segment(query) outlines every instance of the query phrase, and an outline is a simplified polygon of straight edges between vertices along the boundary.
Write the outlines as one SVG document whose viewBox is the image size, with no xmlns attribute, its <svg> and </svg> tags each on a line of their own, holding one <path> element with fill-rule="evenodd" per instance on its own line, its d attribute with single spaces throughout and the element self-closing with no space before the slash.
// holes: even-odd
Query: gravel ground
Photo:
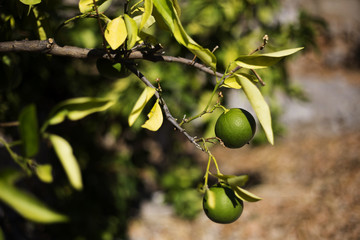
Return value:
<svg viewBox="0 0 360 240">
<path fill-rule="evenodd" d="M 131 222 L 129 232 L 130 238 L 135 240 L 188 239 L 204 239 L 208 240 L 217 239 L 229 240 L 238 239 L 265 239 L 269 240 L 276 239 L 338 239 L 357 240 L 360 236 L 360 204 L 359 206 L 360 192 L 358 188 L 360 184 L 360 133 L 348 133 L 340 136 L 326 137 L 312 136 L 305 138 L 282 139 L 276 147 L 268 146 L 257 148 L 246 147 L 240 150 L 225 151 L 222 147 L 215 148 L 213 152 L 217 158 L 224 173 L 246 172 L 260 179 L 260 183 L 250 190 L 264 199 L 256 203 L 245 203 L 244 212 L 240 219 L 234 223 L 226 225 L 216 224 L 207 219 L 205 215 L 201 213 L 198 218 L 193 221 L 185 221 L 176 217 L 169 207 L 156 200 L 144 203 L 140 216 Z"/>
</svg>

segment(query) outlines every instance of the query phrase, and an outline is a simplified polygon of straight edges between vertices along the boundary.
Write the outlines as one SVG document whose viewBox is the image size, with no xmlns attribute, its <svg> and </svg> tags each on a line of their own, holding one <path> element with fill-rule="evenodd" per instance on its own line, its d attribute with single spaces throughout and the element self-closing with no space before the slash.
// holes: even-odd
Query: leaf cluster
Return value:
<svg viewBox="0 0 360 240">
<path fill-rule="evenodd" d="M 194 189 L 201 172 L 195 164 L 186 165 L 171 163 L 166 167 L 161 165 L 175 152 L 185 152 L 178 140 L 168 134 L 175 128 L 215 161 L 207 146 L 208 142 L 192 136 L 205 132 L 204 125 L 192 121 L 223 107 L 214 97 L 221 91 L 228 89 L 244 93 L 255 112 L 269 142 L 274 143 L 271 112 L 260 85 L 262 80 L 253 71 L 267 68 L 300 50 L 295 42 L 286 50 L 274 50 L 264 53 L 246 54 L 259 44 L 262 32 L 257 30 L 234 33 L 233 25 L 237 26 L 237 8 L 244 14 L 249 7 L 261 6 L 265 1 L 189 1 L 182 11 L 177 0 L 155 0 L 129 1 L 114 12 L 111 0 L 81 0 L 74 6 L 64 6 L 61 1 L 50 2 L 42 0 L 17 0 L 4 3 L 0 19 L 2 26 L 0 40 L 7 41 L 27 38 L 44 40 L 53 37 L 57 42 L 102 50 L 104 54 L 98 57 L 110 65 L 102 73 L 95 59 L 80 60 L 47 55 L 43 53 L 1 53 L 0 74 L 6 78 L 1 81 L 0 124 L 5 127 L 11 119 L 15 121 L 14 128 L 2 127 L 0 137 L 3 151 L 12 159 L 11 170 L 0 173 L 0 200 L 28 220 L 38 223 L 67 223 L 68 232 L 58 231 L 61 235 L 99 238 L 103 232 L 113 237 L 123 235 L 129 216 L 142 198 L 147 198 L 153 188 L 160 188 L 165 192 L 167 201 L 175 205 L 177 211 L 185 217 L 194 218 L 199 211 L 199 193 Z M 126 58 L 138 50 L 143 56 L 160 58 L 166 54 L 178 55 L 192 59 L 210 71 L 211 75 L 206 75 L 194 68 L 169 62 L 154 63 Z M 219 171 L 215 176 L 233 188 L 238 197 L 246 201 L 254 202 L 261 199 L 243 188 L 247 176 L 222 175 Z M 36 197 L 25 190 L 23 182 L 31 178 L 37 185 Z M 243 48 L 226 40 L 229 35 L 221 32 L 231 32 L 231 38 L 246 42 Z M 220 44 L 220 52 L 215 52 L 208 48 L 215 44 Z M 145 173 L 154 166 L 158 170 L 149 177 Z M 210 35 L 214 41 L 206 46 L 201 45 Z M 192 24 L 189 20 L 197 8 L 199 13 Z M 44 199 L 57 204 L 45 205 L 38 199 Z M 122 68 L 134 74 L 119 75 Z M 271 10 L 276 1 L 267 1 Z M 91 219 L 82 219 L 85 214 L 91 214 Z M 106 74 L 107 69 L 112 71 L 112 77 Z M 255 17 L 245 15 L 240 18 L 245 19 Z M 226 25 L 219 26 L 223 18 Z M 256 41 L 247 36 L 252 33 Z M 156 151 L 158 158 L 151 157 Z M 151 180 L 157 185 L 151 187 Z M 201 104 L 197 99 L 204 99 Z"/>
</svg>

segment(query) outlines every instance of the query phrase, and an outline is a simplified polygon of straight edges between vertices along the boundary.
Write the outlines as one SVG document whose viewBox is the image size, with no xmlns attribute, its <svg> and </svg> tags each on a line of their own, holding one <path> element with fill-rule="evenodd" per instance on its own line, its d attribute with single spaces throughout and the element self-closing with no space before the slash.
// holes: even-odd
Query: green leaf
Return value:
<svg viewBox="0 0 360 240">
<path fill-rule="evenodd" d="M 130 50 L 135 44 L 137 40 L 138 34 L 138 28 L 136 23 L 131 17 L 126 14 L 125 13 L 124 18 L 127 31 L 128 38 L 127 43 L 127 49 Z"/>
<path fill-rule="evenodd" d="M 232 188 L 234 191 L 236 196 L 244 201 L 251 202 L 255 202 L 260 200 L 263 199 L 250 192 L 246 190 L 239 187 L 232 187 Z"/>
<path fill-rule="evenodd" d="M 80 0 L 79 3 L 79 9 L 81 13 L 85 13 L 94 11 L 94 0 Z M 95 0 L 96 5 L 98 6 L 98 10 L 99 12 L 103 12 L 107 10 L 110 7 L 112 0 Z"/>
<path fill-rule="evenodd" d="M 263 128 L 269 143 L 274 144 L 274 139 L 272 127 L 271 115 L 269 107 L 267 103 L 262 95 L 260 91 L 252 81 L 248 79 L 245 75 L 241 75 L 237 74 L 235 75 L 236 79 L 241 86 L 252 106 L 259 120 L 259 121 Z"/>
<path fill-rule="evenodd" d="M 239 176 L 235 176 L 227 179 L 228 184 L 232 187 L 238 187 L 236 186 L 240 187 L 245 185 L 249 178 L 248 175 L 241 175 Z"/>
<path fill-rule="evenodd" d="M 140 32 L 145 30 L 151 27 L 155 22 L 155 18 L 152 16 L 149 17 L 143 26 L 141 30 L 140 27 L 140 26 L 142 19 L 142 15 L 138 15 L 138 16 L 133 17 L 133 19 L 137 24 L 138 28 L 140 31 Z"/>
<path fill-rule="evenodd" d="M 232 187 L 237 187 L 237 186 L 241 187 L 241 186 L 245 185 L 245 184 L 248 180 L 248 175 L 242 175 L 238 176 L 234 175 L 214 174 L 210 174 L 216 177 L 221 180 L 222 180 Z"/>
<path fill-rule="evenodd" d="M 241 85 L 239 85 L 239 84 L 235 78 L 236 77 L 231 76 L 233 77 L 230 77 L 226 78 L 224 82 L 221 86 L 223 87 L 235 89 L 241 89 Z"/>
<path fill-rule="evenodd" d="M 36 20 L 36 24 L 38 29 L 39 39 L 41 40 L 45 40 L 47 39 L 47 35 L 45 30 L 43 22 L 45 21 L 45 18 L 41 16 L 39 12 L 36 7 L 33 7 L 32 9 L 34 16 Z"/>
<path fill-rule="evenodd" d="M 33 104 L 26 106 L 21 112 L 19 118 L 19 130 L 22 142 L 23 151 L 25 157 L 31 157 L 37 154 L 39 147 L 39 136 L 38 125 L 36 113 L 36 108 L 34 104 Z"/>
<path fill-rule="evenodd" d="M 155 93 L 156 92 L 156 88 L 146 87 L 143 91 L 141 95 L 140 95 L 131 112 L 128 119 L 129 126 L 131 127 L 139 116 L 146 104 L 151 98 Z"/>
<path fill-rule="evenodd" d="M 50 114 L 48 119 L 42 128 L 42 133 L 47 126 L 48 125 L 53 125 L 58 124 L 64 121 L 66 117 L 71 120 L 74 121 L 81 119 L 93 113 L 98 112 L 104 111 L 111 107 L 115 102 L 111 100 L 104 98 L 100 98 L 83 97 L 79 98 L 75 98 L 66 100 L 60 103 L 54 107 Z"/>
<path fill-rule="evenodd" d="M 81 190 L 83 186 L 82 181 L 81 173 L 79 165 L 73 153 L 72 147 L 71 146 L 66 140 L 59 136 L 53 134 L 49 134 L 48 136 L 61 163 L 63 167 L 72 186 L 77 190 Z"/>
<path fill-rule="evenodd" d="M 209 173 L 212 175 L 218 178 L 219 179 L 223 180 L 223 181 L 227 182 L 228 179 L 236 176 L 234 175 L 229 175 L 219 174 L 215 174 Z"/>
<path fill-rule="evenodd" d="M 15 187 L 14 185 L 7 180 L 9 176 L 4 177 L 2 173 L 0 173 L 0 200 L 2 201 L 11 207 L 21 215 L 29 220 L 41 223 L 52 223 L 68 221 L 65 215 L 59 213 L 52 210 L 46 206 L 36 198 L 28 193 Z"/>
<path fill-rule="evenodd" d="M 52 170 L 52 166 L 49 164 L 45 164 L 43 165 L 37 165 L 35 170 L 36 174 L 40 180 L 46 183 L 51 183 L 53 181 Z"/>
<path fill-rule="evenodd" d="M 181 44 L 183 45 L 203 62 L 214 70 L 216 69 L 216 58 L 212 52 L 208 49 L 203 48 L 192 39 L 185 31 L 182 25 L 177 12 L 171 0 L 153 0 L 154 5 L 156 8 L 162 19 L 167 26 L 174 35 L 175 39 Z"/>
<path fill-rule="evenodd" d="M 251 55 L 247 55 L 239 56 L 235 61 L 236 64 L 244 68 L 253 69 L 258 69 L 265 68 L 271 66 L 275 64 L 285 57 L 295 53 L 303 49 L 302 47 L 300 48 L 294 48 L 280 51 L 271 53 L 261 54 Z"/>
<path fill-rule="evenodd" d="M 20 0 L 23 4 L 28 5 L 35 5 L 41 3 L 41 0 Z"/>
<path fill-rule="evenodd" d="M 148 119 L 149 118 L 142 126 L 142 127 L 152 131 L 157 131 L 161 126 L 163 122 L 163 117 L 161 107 L 159 103 L 159 99 L 157 99 L 153 107 L 148 115 Z"/>
<path fill-rule="evenodd" d="M 4 236 L 2 228 L 0 226 L 0 240 L 5 240 L 5 236 Z"/>
<path fill-rule="evenodd" d="M 106 40 L 112 49 L 114 50 L 120 47 L 125 41 L 128 35 L 127 30 L 127 28 L 124 20 L 122 16 L 119 16 L 108 23 L 104 33 L 105 37 Z"/>
<path fill-rule="evenodd" d="M 144 13 L 142 14 L 141 21 L 139 26 L 139 30 L 143 30 L 142 29 L 145 25 L 150 17 L 152 13 L 153 8 L 153 4 L 152 0 L 144 0 Z"/>
</svg>

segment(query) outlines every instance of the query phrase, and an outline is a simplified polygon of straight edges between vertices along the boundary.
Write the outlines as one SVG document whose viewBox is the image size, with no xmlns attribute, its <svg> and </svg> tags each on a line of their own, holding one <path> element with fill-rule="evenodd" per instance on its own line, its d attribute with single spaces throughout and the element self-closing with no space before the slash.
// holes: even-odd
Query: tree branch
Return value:
<svg viewBox="0 0 360 240">
<path fill-rule="evenodd" d="M 13 52 L 36 52 L 58 56 L 63 56 L 67 57 L 84 59 L 89 58 L 109 58 L 108 53 L 103 49 L 91 49 L 83 48 L 72 46 L 59 46 L 51 37 L 47 40 L 28 40 L 16 41 L 0 42 L 0 53 Z M 124 53 L 123 59 L 130 59 L 134 60 L 139 59 L 155 62 L 163 61 L 164 62 L 175 62 L 191 66 L 196 68 L 208 74 L 216 76 L 220 78 L 223 77 L 223 74 L 218 72 L 214 73 L 212 69 L 204 65 L 185 58 L 162 55 L 158 53 L 154 53 L 150 51 L 149 53 L 139 50 L 136 50 Z M 115 58 L 116 54 L 112 52 L 111 57 Z"/>
<path fill-rule="evenodd" d="M 197 148 L 203 151 L 205 150 L 196 142 L 195 138 L 191 136 L 186 132 L 184 128 L 181 127 L 177 121 L 177 119 L 173 117 L 165 101 L 161 96 L 158 91 L 155 91 L 155 95 L 159 100 L 162 106 L 165 115 L 168 121 L 177 129 L 187 137 L 189 141 L 193 143 Z M 131 65 L 127 65 L 126 67 L 136 75 L 141 81 L 145 83 L 148 87 L 155 88 L 147 78 L 137 69 Z"/>
</svg>

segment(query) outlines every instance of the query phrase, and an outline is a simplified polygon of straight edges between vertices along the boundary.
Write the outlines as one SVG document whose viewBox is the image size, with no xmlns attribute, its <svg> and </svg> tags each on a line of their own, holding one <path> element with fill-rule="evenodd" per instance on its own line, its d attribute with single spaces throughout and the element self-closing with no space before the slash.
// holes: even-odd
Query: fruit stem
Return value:
<svg viewBox="0 0 360 240">
<path fill-rule="evenodd" d="M 221 173 L 218 166 L 217 162 L 214 156 L 211 154 L 211 158 L 212 158 L 216 168 L 217 172 L 218 175 L 222 174 Z"/>
<path fill-rule="evenodd" d="M 230 110 L 226 108 L 222 105 L 219 105 L 219 107 L 223 109 L 224 113 L 228 112 Z"/>
<path fill-rule="evenodd" d="M 212 157 L 211 156 L 210 154 L 209 156 L 207 165 L 206 172 L 204 178 L 205 179 L 204 182 L 204 187 L 207 188 L 208 184 L 208 178 L 210 166 Z"/>
<path fill-rule="evenodd" d="M 203 111 L 196 115 L 190 118 L 186 119 L 183 120 L 180 124 L 181 127 L 183 125 L 181 124 L 187 123 L 193 120 L 198 118 L 207 113 L 209 113 L 213 112 L 215 108 L 219 106 L 219 103 L 216 104 L 212 110 L 208 111 L 209 108 L 212 102 L 212 100 L 220 86 L 223 84 L 223 80 L 225 76 L 225 74 L 222 78 L 218 79 L 214 88 L 207 104 Z"/>
</svg>

